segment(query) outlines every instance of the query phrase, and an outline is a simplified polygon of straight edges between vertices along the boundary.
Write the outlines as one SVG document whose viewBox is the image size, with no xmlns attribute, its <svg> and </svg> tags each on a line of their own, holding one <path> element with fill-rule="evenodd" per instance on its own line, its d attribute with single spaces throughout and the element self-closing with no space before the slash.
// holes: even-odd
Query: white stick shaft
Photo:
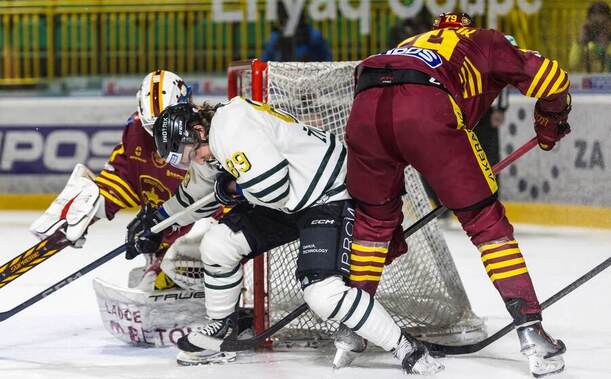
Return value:
<svg viewBox="0 0 611 379">
<path fill-rule="evenodd" d="M 208 203 L 214 198 L 214 192 L 209 194 L 196 201 L 188 207 L 181 211 L 171 216 L 159 223 L 155 225 L 151 228 L 151 233 L 158 233 L 164 230 L 169 227 L 175 223 L 177 219 L 190 212 L 197 210 L 201 208 Z"/>
</svg>

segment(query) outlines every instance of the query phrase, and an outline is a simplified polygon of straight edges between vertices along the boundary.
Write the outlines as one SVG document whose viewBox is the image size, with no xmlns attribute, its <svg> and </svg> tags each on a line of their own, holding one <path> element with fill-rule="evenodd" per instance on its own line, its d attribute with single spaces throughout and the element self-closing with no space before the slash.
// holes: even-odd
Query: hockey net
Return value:
<svg viewBox="0 0 611 379">
<path fill-rule="evenodd" d="M 413 334 L 436 342 L 453 343 L 465 343 L 485 337 L 484 322 L 474 314 L 447 245 L 436 221 L 432 221 L 408 238 L 409 251 L 385 268 L 376 296 L 400 326 Z M 234 63 L 228 70 L 228 94 L 230 98 L 237 95 L 264 102 L 291 113 L 306 124 L 331 131 L 343 142 L 346 123 L 352 104 L 354 83 L 353 72 L 357 62 L 299 63 L 262 62 L 255 61 Z M 301 290 L 295 276 L 298 247 L 298 240 L 270 251 L 256 261 L 252 280 L 246 273 L 245 302 L 254 305 L 255 330 L 257 334 L 270 325 L 278 321 L 304 302 Z M 339 324 L 333 321 L 323 322 L 309 310 L 274 336 L 274 341 L 285 344 L 312 343 L 331 337 Z M 404 228 L 409 226 L 429 212 L 432 208 L 417 172 L 409 166 L 405 171 Z"/>
</svg>

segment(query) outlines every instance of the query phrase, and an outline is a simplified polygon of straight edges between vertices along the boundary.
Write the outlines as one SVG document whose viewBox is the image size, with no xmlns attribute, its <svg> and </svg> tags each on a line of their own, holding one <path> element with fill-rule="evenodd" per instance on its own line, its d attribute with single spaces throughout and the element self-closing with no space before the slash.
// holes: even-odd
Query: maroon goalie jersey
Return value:
<svg viewBox="0 0 611 379">
<path fill-rule="evenodd" d="M 139 207 L 146 202 L 158 207 L 171 197 L 183 179 L 186 172 L 168 164 L 157 154 L 153 137 L 143 128 L 137 114 L 135 112 L 130 118 L 123 132 L 122 142 L 114 148 L 105 167 L 100 173 L 95 180 L 105 201 L 105 208 L 108 219 L 112 219 L 117 212 L 122 209 Z M 186 232 L 189 228 L 183 228 L 178 231 L 167 235 L 164 242 L 171 243 L 178 237 Z"/>
<path fill-rule="evenodd" d="M 412 69 L 426 73 L 443 85 L 454 98 L 463 114 L 466 127 L 473 128 L 505 86 L 512 85 L 520 90 L 526 96 L 542 99 L 542 111 L 557 112 L 566 108 L 569 83 L 568 74 L 558 66 L 558 62 L 540 56 L 537 52 L 519 49 L 511 44 L 503 34 L 493 29 L 461 28 L 446 28 L 432 31 L 411 37 L 402 42 L 399 46 L 384 53 L 372 56 L 362 62 L 361 66 L 377 68 Z"/>
</svg>

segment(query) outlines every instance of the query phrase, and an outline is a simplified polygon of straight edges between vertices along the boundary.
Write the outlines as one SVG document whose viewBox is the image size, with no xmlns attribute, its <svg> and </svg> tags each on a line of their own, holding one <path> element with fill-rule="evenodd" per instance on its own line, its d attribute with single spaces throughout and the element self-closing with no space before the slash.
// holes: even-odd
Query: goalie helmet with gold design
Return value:
<svg viewBox="0 0 611 379">
<path fill-rule="evenodd" d="M 445 28 L 451 28 L 470 27 L 474 26 L 473 20 L 467 13 L 461 12 L 444 12 L 435 18 L 433 25 L 434 30 Z"/>
</svg>

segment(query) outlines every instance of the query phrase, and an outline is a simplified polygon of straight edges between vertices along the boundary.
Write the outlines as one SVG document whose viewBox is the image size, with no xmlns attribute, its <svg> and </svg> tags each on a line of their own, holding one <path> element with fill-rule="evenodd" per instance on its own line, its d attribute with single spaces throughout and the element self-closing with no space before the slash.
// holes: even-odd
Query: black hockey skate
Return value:
<svg viewBox="0 0 611 379">
<path fill-rule="evenodd" d="M 562 355 L 566 350 L 566 346 L 561 340 L 557 340 L 548 335 L 544 330 L 540 321 L 534 321 L 518 326 L 517 331 L 521 347 L 521 353 L 527 357 L 529 361 L 529 367 L 532 374 L 536 378 L 557 373 L 563 371 L 565 365 Z"/>
<path fill-rule="evenodd" d="M 334 342 L 336 349 L 335 356 L 333 362 L 333 368 L 337 369 L 350 366 L 353 361 L 360 353 L 364 352 L 367 346 L 367 341 L 342 323 L 335 334 Z"/>
<path fill-rule="evenodd" d="M 217 363 L 225 363 L 237 360 L 237 352 L 220 352 L 220 346 L 224 338 L 227 338 L 237 333 L 237 312 L 221 320 L 212 320 L 208 323 L 200 326 L 195 326 L 189 334 L 182 337 L 177 341 L 177 347 L 181 350 L 177 358 L 177 364 L 184 366 L 199 365 Z"/>
<path fill-rule="evenodd" d="M 397 348 L 393 351 L 393 355 L 402 362 L 402 366 L 407 374 L 431 375 L 443 370 L 444 368 L 443 364 L 429 354 L 429 352 L 425 345 L 420 341 L 406 333 L 403 331 Z"/>
</svg>

